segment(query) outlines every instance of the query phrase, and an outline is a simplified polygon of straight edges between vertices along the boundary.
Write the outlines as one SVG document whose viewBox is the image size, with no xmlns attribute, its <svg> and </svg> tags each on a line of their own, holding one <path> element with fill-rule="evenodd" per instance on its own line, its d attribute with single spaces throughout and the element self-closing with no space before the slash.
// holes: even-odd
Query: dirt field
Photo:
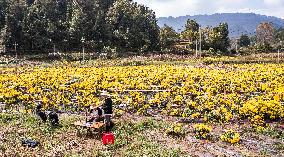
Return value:
<svg viewBox="0 0 284 157">
<path fill-rule="evenodd" d="M 283 124 L 270 123 L 266 130 L 258 131 L 253 130 L 250 126 L 245 123 L 241 124 L 236 123 L 230 124 L 211 124 L 213 128 L 211 133 L 212 137 L 210 140 L 199 140 L 194 137 L 193 127 L 194 123 L 182 123 L 182 128 L 185 133 L 180 136 L 172 136 L 165 133 L 168 128 L 174 123 L 185 120 L 166 117 L 153 118 L 137 116 L 126 114 L 120 117 L 114 119 L 115 125 L 114 132 L 116 140 L 114 145 L 106 146 L 102 145 L 100 134 L 95 134 L 89 135 L 86 131 L 82 130 L 78 132 L 72 125 L 75 121 L 84 119 L 84 117 L 64 114 L 60 115 L 60 120 L 61 126 L 54 128 L 48 124 L 42 124 L 37 117 L 33 115 L 0 113 L 0 125 L 1 123 L 0 136 L 0 156 L 283 156 L 284 152 Z M 241 143 L 232 145 L 221 141 L 220 136 L 223 130 L 232 128 L 241 133 Z M 39 146 L 35 148 L 23 147 L 20 140 L 24 138 L 29 138 L 34 139 L 40 142 Z"/>
</svg>

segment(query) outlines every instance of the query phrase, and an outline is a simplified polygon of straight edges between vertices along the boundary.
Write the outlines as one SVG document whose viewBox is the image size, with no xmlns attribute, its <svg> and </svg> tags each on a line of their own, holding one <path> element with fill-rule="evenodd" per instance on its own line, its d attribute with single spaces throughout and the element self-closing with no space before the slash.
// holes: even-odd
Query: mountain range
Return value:
<svg viewBox="0 0 284 157">
<path fill-rule="evenodd" d="M 173 16 L 167 17 L 162 17 L 158 18 L 158 24 L 161 28 L 165 24 L 174 28 L 177 32 L 181 32 L 184 28 L 185 23 L 189 19 L 193 19 L 197 21 L 201 26 L 201 27 L 212 26 L 216 26 L 220 24 L 220 23 L 227 22 L 229 26 L 230 36 L 231 37 L 237 37 L 241 35 L 242 34 L 254 35 L 255 33 L 256 27 L 262 22 L 271 22 L 274 26 L 276 28 L 284 27 L 284 19 L 278 18 L 277 17 L 261 15 L 253 13 L 215 13 L 217 14 L 207 15 L 196 15 L 192 16 L 188 15 L 186 16 L 172 17 Z"/>
</svg>

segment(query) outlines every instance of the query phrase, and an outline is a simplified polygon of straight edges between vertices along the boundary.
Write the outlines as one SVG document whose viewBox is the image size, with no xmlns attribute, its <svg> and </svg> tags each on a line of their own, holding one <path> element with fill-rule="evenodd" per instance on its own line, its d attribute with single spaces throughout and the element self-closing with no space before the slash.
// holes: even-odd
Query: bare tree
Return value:
<svg viewBox="0 0 284 157">
<path fill-rule="evenodd" d="M 273 23 L 264 22 L 264 23 L 259 24 L 256 30 L 257 41 L 262 44 L 273 44 L 275 41 L 275 30 L 273 25 L 271 24 Z"/>
</svg>

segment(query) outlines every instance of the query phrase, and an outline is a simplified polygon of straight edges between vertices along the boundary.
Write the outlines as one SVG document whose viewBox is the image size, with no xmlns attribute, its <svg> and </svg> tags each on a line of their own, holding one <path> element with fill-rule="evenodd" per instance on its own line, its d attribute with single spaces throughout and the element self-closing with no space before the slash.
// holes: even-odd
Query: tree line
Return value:
<svg viewBox="0 0 284 157">
<path fill-rule="evenodd" d="M 283 29 L 276 30 L 271 23 L 263 23 L 256 27 L 256 36 L 249 36 L 245 34 L 236 39 L 230 39 L 229 34 L 228 23 L 223 23 L 214 27 L 202 27 L 194 20 L 188 20 L 181 32 L 177 32 L 171 27 L 166 25 L 160 29 L 158 25 L 155 12 L 145 6 L 129 0 L 0 0 L 0 45 L 4 46 L 7 53 L 13 53 L 14 49 L 26 54 L 35 53 L 43 53 L 54 48 L 64 52 L 81 51 L 83 46 L 89 51 L 102 53 L 121 54 L 125 52 L 130 52 L 143 53 L 157 51 L 163 52 L 192 53 L 199 49 L 210 54 L 226 54 L 248 52 L 264 52 L 272 51 L 282 46 L 279 42 L 284 40 L 284 33 Z"/>
<path fill-rule="evenodd" d="M 54 45 L 62 51 L 72 51 L 81 48 L 83 43 L 86 48 L 100 52 L 115 49 L 120 52 L 131 51 L 135 51 L 142 52 L 159 50 L 159 29 L 156 18 L 155 13 L 147 7 L 128 0 L 0 0 L 0 13 L 1 45 L 5 45 L 7 51 L 13 50 L 16 42 L 19 50 L 38 51 L 40 52 L 47 49 L 52 49 Z"/>
<path fill-rule="evenodd" d="M 224 53 L 228 52 L 228 49 L 230 45 L 229 31 L 227 23 L 222 23 L 219 25 L 215 27 L 211 27 L 209 26 L 202 29 L 200 25 L 194 20 L 188 20 L 186 24 L 185 25 L 185 29 L 181 33 L 177 33 L 172 27 L 166 25 L 160 29 L 160 40 L 161 50 L 164 51 L 181 51 L 192 52 L 198 50 L 203 50 L 212 52 L 217 52 Z"/>
<path fill-rule="evenodd" d="M 185 30 L 179 33 L 175 31 L 172 27 L 165 25 L 160 30 L 160 42 L 161 50 L 166 52 L 170 52 L 174 51 L 181 52 L 183 51 L 191 53 L 202 50 L 203 54 L 208 54 L 215 55 L 219 54 L 224 55 L 237 54 L 266 53 L 275 52 L 279 50 L 283 51 L 284 43 L 284 28 L 275 28 L 272 23 L 266 22 L 261 23 L 257 26 L 256 30 L 255 35 L 250 36 L 246 34 L 242 34 L 240 37 L 234 38 L 229 39 L 229 31 L 227 23 L 222 23 L 215 27 L 208 26 L 203 28 L 194 20 L 189 19 L 184 26 Z"/>
</svg>

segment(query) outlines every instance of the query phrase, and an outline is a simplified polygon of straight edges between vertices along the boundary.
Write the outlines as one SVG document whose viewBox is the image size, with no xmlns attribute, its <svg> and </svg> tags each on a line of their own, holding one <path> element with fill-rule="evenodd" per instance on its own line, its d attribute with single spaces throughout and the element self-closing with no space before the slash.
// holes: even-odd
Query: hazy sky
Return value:
<svg viewBox="0 0 284 157">
<path fill-rule="evenodd" d="M 177 17 L 175 16 L 190 15 L 204 14 L 223 13 L 230 13 L 241 12 L 248 13 L 252 12 L 260 14 L 279 17 L 284 19 L 284 0 L 133 0 L 139 3 L 144 4 L 149 7 L 156 12 L 157 17 L 168 16 L 172 16 Z"/>
</svg>

